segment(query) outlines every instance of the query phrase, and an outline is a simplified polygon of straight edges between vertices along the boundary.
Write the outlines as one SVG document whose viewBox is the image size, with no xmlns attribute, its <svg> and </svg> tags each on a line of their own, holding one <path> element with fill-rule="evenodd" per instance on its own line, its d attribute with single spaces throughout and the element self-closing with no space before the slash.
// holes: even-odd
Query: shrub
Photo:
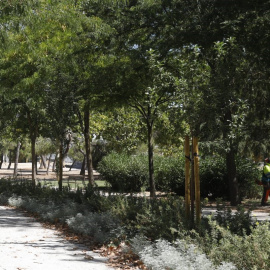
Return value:
<svg viewBox="0 0 270 270">
<path fill-rule="evenodd" d="M 84 215 L 82 213 L 78 213 L 77 215 L 66 220 L 66 222 L 70 228 L 71 228 L 76 232 L 93 237 L 94 241 L 97 243 L 108 243 L 112 239 L 118 237 L 121 231 L 120 224 L 119 220 L 111 215 L 108 211 L 105 213 L 88 213 Z"/>
<path fill-rule="evenodd" d="M 239 188 L 241 198 L 247 197 L 248 198 L 253 198 L 260 197 L 261 193 L 262 187 L 255 184 L 255 180 L 257 179 L 261 179 L 262 172 L 263 171 L 259 169 L 257 164 L 250 160 L 237 157 L 237 166 L 238 178 L 240 189 Z"/>
<path fill-rule="evenodd" d="M 104 179 L 111 184 L 113 190 L 121 191 L 126 192 L 141 192 L 142 187 L 146 186 L 147 181 L 148 177 L 147 156 L 143 155 L 139 156 L 130 156 L 126 154 L 119 154 L 114 152 L 104 157 L 98 166 L 98 170 Z"/>
<path fill-rule="evenodd" d="M 156 183 L 156 186 L 157 190 L 170 192 L 174 192 L 179 195 L 184 195 L 185 191 L 185 173 L 184 168 L 185 170 L 184 158 L 170 157 L 163 157 L 157 156 L 154 160 L 155 175 L 154 175 Z"/>
<path fill-rule="evenodd" d="M 200 247 L 214 263 L 218 263 L 221 261 L 230 261 L 240 270 L 269 269 L 270 269 L 270 264 L 269 260 L 270 254 L 270 230 L 269 223 L 261 224 L 257 224 L 256 228 L 251 228 L 251 232 L 249 235 L 245 234 L 240 236 L 231 232 L 225 228 L 218 225 L 217 222 L 210 219 L 209 224 L 211 228 L 209 234 L 198 237 L 196 243 L 200 243 Z"/>
<path fill-rule="evenodd" d="M 222 263 L 217 267 L 214 266 L 212 262 L 208 259 L 206 255 L 201 252 L 196 246 L 192 244 L 188 244 L 183 240 L 178 240 L 173 244 L 161 239 L 156 241 L 155 243 L 151 243 L 143 238 L 136 238 L 132 240 L 132 247 L 134 252 L 138 254 L 146 266 L 150 269 L 160 270 L 164 269 L 179 270 L 187 270 L 191 269 L 198 270 L 236 270 L 236 267 L 231 263 Z"/>
<path fill-rule="evenodd" d="M 225 159 L 219 156 L 209 156 L 200 160 L 200 170 L 201 192 L 201 197 L 207 197 L 210 193 L 213 198 L 217 198 L 221 197 L 225 199 L 229 197 L 229 190 L 227 176 Z M 258 196 L 261 192 L 261 188 L 255 184 L 255 179 L 259 179 L 260 172 L 256 164 L 250 160 L 241 158 L 237 158 L 236 161 L 238 182 L 239 184 L 239 189 L 241 198 L 247 197 L 248 198 L 253 198 Z"/>
<path fill-rule="evenodd" d="M 212 196 L 212 198 L 224 197 L 228 196 L 229 191 L 228 186 L 226 182 L 226 164 L 224 158 L 222 158 L 218 156 L 209 156 L 202 159 L 200 159 L 199 164 L 200 180 L 201 186 L 201 196 L 204 197 Z"/>
</svg>

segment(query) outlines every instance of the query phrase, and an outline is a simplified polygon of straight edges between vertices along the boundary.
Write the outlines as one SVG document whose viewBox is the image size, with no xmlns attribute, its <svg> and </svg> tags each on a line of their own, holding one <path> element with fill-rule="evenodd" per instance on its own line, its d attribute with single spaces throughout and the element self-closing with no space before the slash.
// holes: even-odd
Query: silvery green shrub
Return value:
<svg viewBox="0 0 270 270">
<path fill-rule="evenodd" d="M 4 194 L 0 194 L 0 205 L 7 205 L 8 203 L 9 196 L 8 196 Z"/>
<path fill-rule="evenodd" d="M 79 212 L 77 215 L 66 220 L 66 222 L 70 228 L 79 233 L 92 236 L 96 242 L 100 243 L 104 243 L 109 241 L 113 238 L 117 237 L 119 232 L 121 231 L 120 224 L 119 220 L 112 216 L 109 212 L 101 213 L 91 213 L 91 212 L 84 215 Z"/>
<path fill-rule="evenodd" d="M 24 199 L 20 196 L 12 195 L 8 200 L 9 205 L 15 207 L 23 207 L 24 201 Z"/>
<path fill-rule="evenodd" d="M 236 270 L 236 267 L 232 263 L 228 263 L 222 262 L 219 266 L 215 266 L 196 246 L 192 244 L 188 244 L 183 240 L 178 240 L 172 244 L 165 240 L 158 240 L 154 243 L 151 243 L 143 238 L 134 238 L 132 242 L 132 247 L 135 253 L 137 253 L 146 266 L 150 269 L 157 270 L 169 269 L 172 270 Z"/>
</svg>

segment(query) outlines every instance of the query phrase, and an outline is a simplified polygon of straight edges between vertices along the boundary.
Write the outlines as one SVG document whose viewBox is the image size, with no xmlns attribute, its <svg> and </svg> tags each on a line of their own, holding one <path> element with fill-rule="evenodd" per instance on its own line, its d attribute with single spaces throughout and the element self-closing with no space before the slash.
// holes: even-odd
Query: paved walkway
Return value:
<svg viewBox="0 0 270 270">
<path fill-rule="evenodd" d="M 0 270 L 75 270 L 79 269 L 88 270 L 107 270 L 114 269 L 106 266 L 106 258 L 102 257 L 98 254 L 87 250 L 86 246 L 71 243 L 59 236 L 55 230 L 45 228 L 39 223 L 32 218 L 24 216 L 22 212 L 2 206 L 0 206 Z"/>
<path fill-rule="evenodd" d="M 264 213 L 263 208 L 264 207 L 260 208 L 263 210 L 259 211 L 251 211 L 251 216 L 254 221 L 260 221 L 258 222 L 266 221 L 270 221 L 270 216 L 269 212 L 265 211 Z M 202 216 L 213 215 L 215 216 L 217 212 L 217 210 L 215 209 L 209 209 L 205 208 L 203 209 L 202 210 Z M 235 213 L 236 211 L 237 210 L 232 210 L 232 213 Z"/>
</svg>

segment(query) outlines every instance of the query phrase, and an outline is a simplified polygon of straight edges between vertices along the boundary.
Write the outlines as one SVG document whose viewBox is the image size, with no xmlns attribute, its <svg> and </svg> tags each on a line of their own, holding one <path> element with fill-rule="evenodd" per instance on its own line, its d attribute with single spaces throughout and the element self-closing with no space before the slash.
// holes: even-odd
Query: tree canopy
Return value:
<svg viewBox="0 0 270 270">
<path fill-rule="evenodd" d="M 270 1 L 235 1 L 205 0 L 191 1 L 179 0 L 167 1 L 135 0 L 129 1 L 65 0 L 57 1 L 41 0 L 23 1 L 17 0 L 7 1 L 3 0 L 0 4 L 0 69 L 1 135 L 19 138 L 26 135 L 32 140 L 33 184 L 35 180 L 35 144 L 39 135 L 58 141 L 60 153 L 65 154 L 67 134 L 80 133 L 84 136 L 86 161 L 89 172 L 89 183 L 93 184 L 91 159 L 91 137 L 99 131 L 116 146 L 128 151 L 139 143 L 135 140 L 148 138 L 149 172 L 153 173 L 152 158 L 154 145 L 166 146 L 166 128 L 168 137 L 167 142 L 168 147 L 183 141 L 183 136 L 187 133 L 198 136 L 206 154 L 206 146 L 210 146 L 208 153 L 218 152 L 226 158 L 232 204 L 238 204 L 238 183 L 235 163 L 237 155 L 244 155 L 255 159 L 268 154 L 270 147 L 268 140 L 270 128 L 268 103 L 270 99 L 269 82 L 269 11 Z M 98 114 L 112 121 L 97 129 L 93 121 Z M 150 177 L 151 195 L 155 193 L 154 180 Z M 134 129 L 125 121 L 134 122 Z M 144 129 L 140 137 L 137 132 Z M 127 131 L 132 134 L 127 138 Z"/>
</svg>

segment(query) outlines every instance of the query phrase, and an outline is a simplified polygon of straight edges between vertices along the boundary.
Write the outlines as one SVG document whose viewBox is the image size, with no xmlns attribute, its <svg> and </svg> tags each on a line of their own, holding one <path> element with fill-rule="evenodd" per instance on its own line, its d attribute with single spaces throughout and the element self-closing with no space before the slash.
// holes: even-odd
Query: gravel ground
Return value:
<svg viewBox="0 0 270 270">
<path fill-rule="evenodd" d="M 0 206 L 0 270 L 75 270 L 79 269 L 88 270 L 108 270 L 113 269 L 106 265 L 106 258 L 102 257 L 97 253 L 88 250 L 84 245 L 71 243 L 62 238 L 57 231 L 43 227 L 42 225 L 33 218 L 24 216 L 22 212 L 11 208 Z"/>
</svg>

